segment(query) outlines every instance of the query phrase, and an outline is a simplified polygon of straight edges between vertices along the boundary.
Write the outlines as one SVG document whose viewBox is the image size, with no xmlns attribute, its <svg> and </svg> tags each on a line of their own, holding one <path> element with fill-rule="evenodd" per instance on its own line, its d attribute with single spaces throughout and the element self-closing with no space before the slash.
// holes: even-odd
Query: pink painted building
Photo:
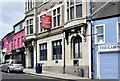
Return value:
<svg viewBox="0 0 120 81">
<path fill-rule="evenodd" d="M 3 40 L 3 49 L 6 50 L 5 53 L 5 61 L 6 59 L 10 59 L 11 56 L 13 60 L 14 59 L 20 60 L 24 63 L 22 64 L 25 64 L 25 53 L 24 55 L 25 50 L 24 46 L 24 42 L 23 42 L 25 38 L 25 34 L 24 23 L 24 19 L 22 20 L 13 26 L 14 30 L 6 35 L 3 39 L 2 42 Z"/>
</svg>

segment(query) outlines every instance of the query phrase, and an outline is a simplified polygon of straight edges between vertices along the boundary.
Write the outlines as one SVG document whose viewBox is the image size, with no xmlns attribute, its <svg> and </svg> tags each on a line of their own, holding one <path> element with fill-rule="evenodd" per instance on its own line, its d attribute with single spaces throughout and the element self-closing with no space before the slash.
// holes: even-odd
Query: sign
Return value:
<svg viewBox="0 0 120 81">
<path fill-rule="evenodd" d="M 52 28 L 52 20 L 50 15 L 43 15 L 41 16 L 42 18 L 42 28 L 48 29 Z"/>
<path fill-rule="evenodd" d="M 98 46 L 99 52 L 103 52 L 116 51 L 120 51 L 120 45 L 118 44 L 111 44 L 109 45 L 100 45 Z"/>
</svg>

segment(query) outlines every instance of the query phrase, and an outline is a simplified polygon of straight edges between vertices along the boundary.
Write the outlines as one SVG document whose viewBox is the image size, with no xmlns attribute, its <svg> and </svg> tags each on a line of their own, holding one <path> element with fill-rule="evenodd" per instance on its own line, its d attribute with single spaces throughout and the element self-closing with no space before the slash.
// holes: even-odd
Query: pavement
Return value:
<svg viewBox="0 0 120 81">
<path fill-rule="evenodd" d="M 76 76 L 67 74 L 58 73 L 47 71 L 42 71 L 42 73 L 36 73 L 36 70 L 34 69 L 24 69 L 23 72 L 27 74 L 31 74 L 40 76 L 44 76 L 49 77 L 62 79 L 73 80 L 84 79 L 88 79 L 90 78 L 80 77 Z"/>
</svg>

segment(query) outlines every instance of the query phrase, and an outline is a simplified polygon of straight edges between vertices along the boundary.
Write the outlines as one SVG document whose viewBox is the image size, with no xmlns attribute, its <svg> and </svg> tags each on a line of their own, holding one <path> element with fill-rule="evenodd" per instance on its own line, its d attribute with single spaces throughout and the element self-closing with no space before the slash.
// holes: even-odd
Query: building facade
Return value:
<svg viewBox="0 0 120 81">
<path fill-rule="evenodd" d="M 120 12 L 118 11 L 120 3 L 120 2 L 111 2 L 111 3 L 109 2 L 105 7 L 100 9 L 93 17 L 93 41 L 94 41 L 93 45 L 94 51 L 93 49 L 94 65 L 93 63 L 94 67 L 94 78 L 97 79 L 120 79 L 120 68 L 119 70 L 120 64 L 120 59 L 119 61 L 120 55 L 119 55 L 120 53 L 120 43 L 119 45 L 120 39 L 120 25 L 119 21 L 120 22 L 119 18 L 120 18 L 119 16 Z M 103 13 L 105 14 L 102 14 Z"/>
<path fill-rule="evenodd" d="M 22 20 L 13 26 L 14 30 L 6 35 L 3 39 L 2 42 L 3 40 L 3 49 L 2 47 L 3 51 L 5 60 L 10 59 L 14 59 L 21 60 L 23 63 L 25 67 L 25 56 L 24 51 L 25 53 L 24 42 L 23 43 L 25 35 L 24 24 L 24 19 Z"/>
<path fill-rule="evenodd" d="M 31 68 L 35 69 L 36 65 L 36 63 L 42 63 L 43 67 L 43 71 L 44 70 L 55 72 L 65 73 L 75 75 L 79 76 L 78 75 L 78 70 L 79 68 L 83 69 L 84 78 L 85 77 L 91 77 L 91 73 L 90 70 L 92 68 L 88 66 L 92 65 L 90 63 L 91 59 L 90 52 L 90 36 L 86 36 L 89 35 L 90 35 L 89 27 L 87 25 L 87 20 L 89 16 L 90 12 L 90 6 L 89 2 L 86 2 L 82 0 L 72 0 L 74 1 L 68 0 L 59 1 L 47 0 L 40 1 L 34 0 L 25 0 L 25 39 L 24 44 L 25 42 L 26 58 L 26 68 Z M 42 28 L 42 16 L 44 15 L 52 17 L 51 18 L 52 29 L 46 29 Z M 103 3 L 99 5 L 99 6 L 103 4 Z"/>
</svg>

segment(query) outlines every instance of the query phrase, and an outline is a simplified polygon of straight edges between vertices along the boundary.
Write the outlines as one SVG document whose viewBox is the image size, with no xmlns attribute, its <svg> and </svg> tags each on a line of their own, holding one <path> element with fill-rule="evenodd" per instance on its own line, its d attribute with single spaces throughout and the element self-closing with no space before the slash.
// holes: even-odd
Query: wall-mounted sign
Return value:
<svg viewBox="0 0 120 81">
<path fill-rule="evenodd" d="M 120 45 L 118 44 L 111 44 L 109 45 L 100 45 L 98 46 L 99 52 L 103 52 L 116 51 L 120 51 Z"/>
<path fill-rule="evenodd" d="M 41 16 L 42 20 L 42 28 L 48 29 L 52 28 L 52 19 L 50 15 L 43 15 Z"/>
</svg>

